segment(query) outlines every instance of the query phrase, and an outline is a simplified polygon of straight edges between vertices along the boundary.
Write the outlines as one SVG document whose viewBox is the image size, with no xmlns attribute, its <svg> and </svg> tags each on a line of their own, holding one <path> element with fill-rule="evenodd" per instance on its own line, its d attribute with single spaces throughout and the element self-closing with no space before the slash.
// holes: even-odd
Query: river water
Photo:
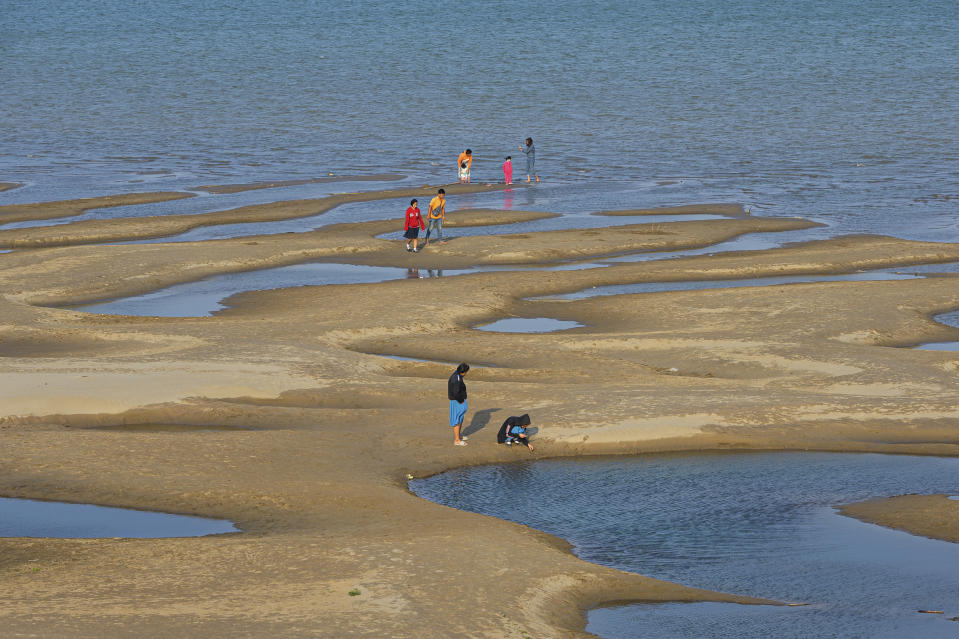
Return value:
<svg viewBox="0 0 959 639">
<path fill-rule="evenodd" d="M 909 535 L 840 516 L 831 507 L 871 497 L 913 492 L 954 494 L 959 491 L 959 459 L 861 454 L 811 453 L 708 454 L 704 453 L 532 461 L 464 468 L 409 483 L 415 494 L 443 504 L 519 522 L 568 539 L 580 557 L 593 562 L 697 587 L 810 604 L 797 608 L 704 604 L 637 605 L 592 611 L 588 630 L 610 639 L 734 637 L 740 638 L 955 637 L 959 624 L 947 620 L 959 614 L 959 545 Z M 920 615 L 919 609 L 943 610 L 946 615 Z"/>
<path fill-rule="evenodd" d="M 787 4 L 745 0 L 551 2 L 490 0 L 331 3 L 201 0 L 141 4 L 112 0 L 36 0 L 0 10 L 0 181 L 24 182 L 27 186 L 0 194 L 0 204 L 136 191 L 187 189 L 198 185 L 390 172 L 410 176 L 396 185 L 454 180 L 453 160 L 465 146 L 474 149 L 473 180 L 500 179 L 502 158 L 511 153 L 518 177 L 525 169 L 518 143 L 528 135 L 535 138 L 542 186 L 589 209 L 614 192 L 626 206 L 734 200 L 766 214 L 816 216 L 844 231 L 875 231 L 933 240 L 958 240 L 959 150 L 959 10 L 954 0 L 819 0 Z M 378 185 L 347 183 L 292 187 L 297 197 Z M 286 197 L 282 189 L 236 200 Z M 203 205 L 218 209 L 214 196 Z"/>
</svg>

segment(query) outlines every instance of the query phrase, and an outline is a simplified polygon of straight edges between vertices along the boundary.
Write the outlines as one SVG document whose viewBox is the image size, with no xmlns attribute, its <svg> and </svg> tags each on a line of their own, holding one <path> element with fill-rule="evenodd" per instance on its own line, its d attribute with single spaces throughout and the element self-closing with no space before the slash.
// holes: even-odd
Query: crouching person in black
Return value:
<svg viewBox="0 0 959 639">
<path fill-rule="evenodd" d="M 526 445 L 532 453 L 534 449 L 529 440 L 526 427 L 530 425 L 531 421 L 528 413 L 521 416 L 512 416 L 507 418 L 499 430 L 497 437 L 497 443 L 511 445 L 514 443 L 521 443 Z"/>
</svg>

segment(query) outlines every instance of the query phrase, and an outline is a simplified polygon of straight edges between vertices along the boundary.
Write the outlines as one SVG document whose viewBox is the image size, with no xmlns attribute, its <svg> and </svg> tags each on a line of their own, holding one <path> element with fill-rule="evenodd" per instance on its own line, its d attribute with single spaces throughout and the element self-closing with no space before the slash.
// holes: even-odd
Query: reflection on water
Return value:
<svg viewBox="0 0 959 639">
<path fill-rule="evenodd" d="M 0 537 L 110 538 L 148 538 L 191 537 L 234 532 L 239 531 L 230 521 L 163 513 L 91 505 L 4 498 L 0 498 Z"/>
<path fill-rule="evenodd" d="M 946 617 L 959 616 L 959 580 L 953 568 L 959 564 L 959 545 L 909 535 L 837 515 L 830 506 L 869 498 L 914 492 L 955 494 L 959 488 L 959 459 L 922 457 L 817 453 L 753 453 L 739 454 L 657 455 L 615 458 L 547 460 L 460 469 L 409 484 L 416 494 L 443 504 L 520 522 L 565 538 L 583 559 L 688 585 L 812 605 L 799 608 L 720 606 L 630 606 L 591 612 L 589 631 L 611 638 L 658 637 L 955 637 L 955 624 L 915 613 L 919 609 L 946 610 Z"/>
</svg>

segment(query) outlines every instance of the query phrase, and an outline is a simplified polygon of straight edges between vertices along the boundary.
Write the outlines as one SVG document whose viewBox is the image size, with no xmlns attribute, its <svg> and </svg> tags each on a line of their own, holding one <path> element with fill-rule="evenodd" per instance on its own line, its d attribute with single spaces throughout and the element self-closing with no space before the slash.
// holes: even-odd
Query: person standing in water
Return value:
<svg viewBox="0 0 959 639">
<path fill-rule="evenodd" d="M 428 246 L 431 232 L 435 229 L 439 243 L 442 242 L 442 224 L 445 218 L 445 190 L 441 188 L 438 191 L 436 196 L 432 198 L 428 206 L 428 211 L 427 226 L 424 247 Z"/>
<path fill-rule="evenodd" d="M 466 173 L 468 176 L 471 170 L 472 158 L 472 153 L 471 149 L 467 149 L 458 156 L 457 163 L 457 172 L 461 171 L 463 162 L 466 162 Z"/>
<path fill-rule="evenodd" d="M 511 156 L 506 156 L 505 160 L 503 164 L 503 168 L 504 178 L 505 184 L 510 185 L 512 184 L 512 174 L 513 172 L 511 160 Z"/>
<path fill-rule="evenodd" d="M 469 370 L 469 365 L 461 362 L 448 380 L 449 416 L 450 425 L 453 429 L 454 446 L 467 446 L 467 437 L 461 435 L 462 425 L 468 408 L 466 387 L 463 377 Z"/>
<path fill-rule="evenodd" d="M 525 149 L 522 145 L 518 148 L 526 154 L 526 161 L 527 183 L 531 183 L 531 176 L 535 176 L 536 182 L 539 182 L 538 174 L 535 173 L 535 150 L 532 138 L 527 137 L 525 141 Z"/>
</svg>

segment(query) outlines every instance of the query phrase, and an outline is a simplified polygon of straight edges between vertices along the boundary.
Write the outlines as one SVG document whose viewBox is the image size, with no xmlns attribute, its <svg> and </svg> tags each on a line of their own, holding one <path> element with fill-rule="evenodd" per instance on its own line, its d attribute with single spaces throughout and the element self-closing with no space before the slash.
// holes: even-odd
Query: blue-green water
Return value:
<svg viewBox="0 0 959 639">
<path fill-rule="evenodd" d="M 8 2 L 0 13 L 0 179 L 28 185 L 0 195 L 0 203 L 47 200 L 126 191 L 190 188 L 201 184 L 304 178 L 336 173 L 403 173 L 410 183 L 453 180 L 453 158 L 467 145 L 474 150 L 473 180 L 500 179 L 502 158 L 512 153 L 518 176 L 524 165 L 517 144 L 528 135 L 535 137 L 543 197 L 634 206 L 708 201 L 738 201 L 767 214 L 817 216 L 839 232 L 873 231 L 939 240 L 959 239 L 955 210 L 959 169 L 959 70 L 954 42 L 959 39 L 959 7 L 954 0 L 820 0 L 787 4 L 747 0 L 528 2 L 464 0 L 453 5 L 426 0 L 401 3 L 289 1 L 127 3 L 120 0 Z M 368 186 L 326 184 L 291 188 L 299 196 Z"/>
<path fill-rule="evenodd" d="M 832 638 L 954 637 L 959 630 L 948 618 L 959 615 L 959 545 L 922 538 L 846 518 L 834 512 L 832 506 L 869 498 L 914 492 L 956 494 L 959 490 L 959 459 L 823 453 L 748 453 L 744 454 L 682 454 L 611 458 L 547 460 L 462 468 L 409 484 L 416 494 L 439 503 L 523 523 L 569 540 L 578 555 L 586 560 L 692 586 L 810 604 L 800 608 L 700 605 L 630 606 L 592 611 L 588 630 L 611 639 L 643 637 Z M 920 609 L 944 610 L 946 615 L 933 618 L 916 612 Z"/>
</svg>

